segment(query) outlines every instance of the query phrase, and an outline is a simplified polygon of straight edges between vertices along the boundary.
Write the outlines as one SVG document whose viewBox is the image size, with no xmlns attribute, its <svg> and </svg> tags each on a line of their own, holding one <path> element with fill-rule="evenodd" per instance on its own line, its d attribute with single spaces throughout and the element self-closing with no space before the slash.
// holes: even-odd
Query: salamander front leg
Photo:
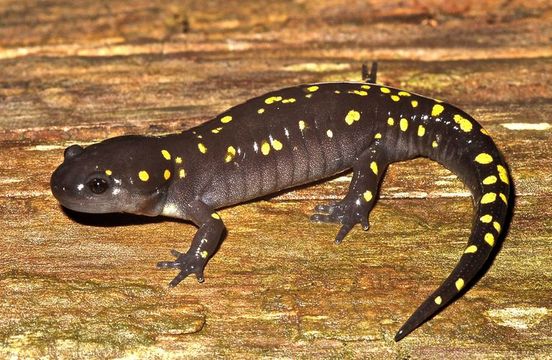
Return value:
<svg viewBox="0 0 552 360">
<path fill-rule="evenodd" d="M 171 250 L 171 254 L 176 257 L 176 261 L 166 261 L 157 263 L 157 267 L 162 269 L 173 268 L 180 269 L 179 273 L 168 285 L 172 287 L 177 285 L 190 274 L 195 274 L 198 282 L 204 282 L 204 269 L 207 262 L 217 249 L 221 241 L 221 237 L 224 229 L 224 225 L 219 215 L 212 209 L 202 202 L 196 201 L 186 206 L 184 211 L 188 216 L 199 228 L 194 237 L 191 245 L 189 249 L 186 253 L 181 253 L 175 250 Z"/>
<path fill-rule="evenodd" d="M 334 204 L 319 205 L 314 208 L 315 213 L 311 217 L 311 221 L 329 223 L 341 223 L 342 225 L 334 241 L 339 244 L 353 227 L 357 224 L 361 224 L 364 230 L 369 230 L 369 214 L 373 207 L 381 178 L 384 171 L 389 163 L 386 157 L 380 140 L 375 140 L 356 160 L 353 166 L 353 177 L 347 194 L 344 199 Z"/>
</svg>

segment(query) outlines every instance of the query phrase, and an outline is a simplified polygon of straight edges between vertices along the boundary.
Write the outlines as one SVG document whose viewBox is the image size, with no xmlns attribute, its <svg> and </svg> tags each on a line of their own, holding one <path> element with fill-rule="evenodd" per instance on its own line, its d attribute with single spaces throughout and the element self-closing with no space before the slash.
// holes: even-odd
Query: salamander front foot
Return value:
<svg viewBox="0 0 552 360">
<path fill-rule="evenodd" d="M 357 224 L 361 224 L 364 231 L 370 228 L 368 216 L 370 210 L 366 205 L 361 202 L 343 200 L 335 204 L 325 205 L 319 205 L 314 208 L 315 213 L 309 219 L 314 222 L 331 223 L 338 223 L 343 224 L 336 236 L 335 241 L 338 245 L 342 241 L 352 228 Z"/>
<path fill-rule="evenodd" d="M 183 280 L 192 273 L 196 275 L 197 281 L 201 284 L 204 280 L 204 275 L 203 275 L 206 259 L 202 258 L 200 254 L 187 254 L 181 253 L 173 249 L 170 253 L 177 258 L 175 261 L 165 261 L 157 263 L 157 267 L 161 269 L 171 269 L 175 268 L 181 270 L 178 274 L 169 284 L 170 287 L 175 287 Z"/>
</svg>

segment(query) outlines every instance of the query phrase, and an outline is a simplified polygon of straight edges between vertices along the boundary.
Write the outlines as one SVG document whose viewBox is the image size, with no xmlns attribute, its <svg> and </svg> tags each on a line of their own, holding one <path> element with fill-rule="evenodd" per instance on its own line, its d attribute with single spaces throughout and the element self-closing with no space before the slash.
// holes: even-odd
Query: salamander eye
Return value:
<svg viewBox="0 0 552 360">
<path fill-rule="evenodd" d="M 108 183 L 105 179 L 99 178 L 94 178 L 87 183 L 87 184 L 91 191 L 96 194 L 100 194 L 106 191 L 108 187 Z"/>
</svg>

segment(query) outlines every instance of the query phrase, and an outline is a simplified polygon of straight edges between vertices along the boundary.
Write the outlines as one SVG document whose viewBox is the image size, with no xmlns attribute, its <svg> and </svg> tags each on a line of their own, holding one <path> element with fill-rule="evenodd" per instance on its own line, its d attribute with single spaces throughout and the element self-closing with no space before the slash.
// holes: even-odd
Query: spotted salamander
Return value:
<svg viewBox="0 0 552 360">
<path fill-rule="evenodd" d="M 219 246 L 224 228 L 221 218 L 215 210 L 299 185 L 312 182 L 352 168 L 353 176 L 346 196 L 337 203 L 316 206 L 312 221 L 342 224 L 334 241 L 340 243 L 356 223 L 369 230 L 368 217 L 374 205 L 380 183 L 388 164 L 421 156 L 437 161 L 455 173 L 473 193 L 475 212 L 468 244 L 452 273 L 417 309 L 396 334 L 395 341 L 400 340 L 445 307 L 470 283 L 485 264 L 492 250 L 496 247 L 507 216 L 510 191 L 510 178 L 505 161 L 486 130 L 465 112 L 447 103 L 376 83 L 375 72 L 369 75 L 372 81 L 309 84 L 282 89 L 251 99 L 224 112 L 204 124 L 178 134 L 163 136 L 124 136 L 112 138 L 86 147 L 72 145 L 65 150 L 63 163 L 56 169 L 51 178 L 52 193 L 64 207 L 81 212 L 94 213 L 123 212 L 153 216 L 161 215 L 192 221 L 199 228 L 188 251 L 184 253 L 172 250 L 175 261 L 158 262 L 157 267 L 180 270 L 169 286 L 175 286 L 192 273 L 201 283 L 204 278 L 204 266 Z"/>
</svg>

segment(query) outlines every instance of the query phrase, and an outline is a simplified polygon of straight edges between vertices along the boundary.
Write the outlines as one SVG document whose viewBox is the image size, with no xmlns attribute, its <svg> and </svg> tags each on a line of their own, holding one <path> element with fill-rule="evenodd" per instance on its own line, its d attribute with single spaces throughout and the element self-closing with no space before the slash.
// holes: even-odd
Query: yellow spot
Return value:
<svg viewBox="0 0 552 360">
<path fill-rule="evenodd" d="M 464 280 L 461 278 L 460 278 L 456 280 L 455 285 L 458 291 L 460 291 L 464 286 Z"/>
<path fill-rule="evenodd" d="M 441 296 L 437 296 L 434 300 L 434 301 L 437 305 L 441 305 L 442 303 L 442 298 Z"/>
<path fill-rule="evenodd" d="M 105 173 L 107 176 L 111 176 L 112 175 L 112 171 L 108 169 L 107 170 L 106 168 Z"/>
<path fill-rule="evenodd" d="M 179 172 L 179 176 L 180 178 L 184 178 L 186 175 L 186 173 L 184 169 L 180 169 Z"/>
<path fill-rule="evenodd" d="M 490 245 L 491 246 L 495 245 L 494 244 L 495 239 L 493 234 L 489 233 L 486 233 L 484 237 L 484 241 Z"/>
<path fill-rule="evenodd" d="M 498 174 L 501 181 L 507 184 L 509 184 L 509 180 L 507 170 L 501 165 L 497 165 Z"/>
<path fill-rule="evenodd" d="M 393 126 L 394 124 L 394 119 L 391 117 L 390 116 L 387 120 L 388 125 Z"/>
<path fill-rule="evenodd" d="M 268 98 L 263 101 L 267 104 L 271 104 L 275 102 L 281 101 L 282 99 L 282 97 L 280 96 L 273 96 Z"/>
<path fill-rule="evenodd" d="M 339 94 L 342 92 L 338 90 L 335 90 L 334 93 Z"/>
<path fill-rule="evenodd" d="M 486 204 L 494 202 L 496 199 L 496 193 L 492 192 L 484 194 L 482 198 L 481 199 L 481 204 Z"/>
<path fill-rule="evenodd" d="M 425 131 L 426 131 L 424 126 L 419 124 L 418 129 L 417 135 L 420 137 L 424 136 L 425 135 Z"/>
<path fill-rule="evenodd" d="M 355 121 L 359 121 L 360 119 L 360 114 L 358 111 L 354 110 L 350 110 L 347 114 L 345 118 L 345 122 L 349 125 L 352 125 Z"/>
<path fill-rule="evenodd" d="M 217 220 L 219 220 L 222 218 L 218 215 L 220 214 L 214 213 L 213 214 L 212 212 L 211 217 Z"/>
<path fill-rule="evenodd" d="M 164 150 L 161 150 L 162 155 L 166 160 L 170 160 L 171 159 L 171 155 L 168 151 L 163 149 Z"/>
<path fill-rule="evenodd" d="M 390 89 L 389 89 L 385 87 L 380 87 L 380 91 L 383 93 L 390 93 Z"/>
<path fill-rule="evenodd" d="M 280 151 L 283 147 L 283 144 L 278 140 L 274 139 L 272 142 L 272 146 L 276 151 Z"/>
<path fill-rule="evenodd" d="M 266 156 L 267 155 L 270 153 L 270 145 L 267 141 L 263 141 L 261 147 L 261 153 Z"/>
<path fill-rule="evenodd" d="M 472 130 L 473 126 L 471 122 L 462 116 L 458 114 L 455 114 L 453 118 L 455 122 L 459 124 L 460 125 L 460 129 L 465 132 L 469 132 Z"/>
<path fill-rule="evenodd" d="M 499 196 L 506 205 L 508 205 L 508 202 L 506 197 L 503 193 L 499 193 Z"/>
<path fill-rule="evenodd" d="M 483 134 L 488 136 L 489 134 L 489 133 L 486 129 L 482 128 L 480 128 L 482 129 L 480 130 L 482 134 L 483 132 Z"/>
<path fill-rule="evenodd" d="M 371 201 L 373 197 L 372 192 L 368 190 L 363 193 L 363 197 L 366 202 L 367 202 Z"/>
<path fill-rule="evenodd" d="M 492 156 L 487 153 L 481 153 L 474 158 L 475 162 L 482 164 L 488 164 L 492 162 L 493 160 Z"/>
<path fill-rule="evenodd" d="M 197 135 L 197 138 L 201 139 L 204 137 L 201 135 Z"/>
<path fill-rule="evenodd" d="M 438 116 L 443 112 L 444 108 L 443 106 L 439 104 L 435 104 L 432 109 L 431 115 L 434 117 Z"/>
<path fill-rule="evenodd" d="M 230 123 L 228 122 L 232 121 L 232 116 L 228 115 L 227 115 L 223 117 L 219 120 L 223 123 Z"/>
<path fill-rule="evenodd" d="M 138 176 L 140 180 L 145 182 L 149 180 L 149 173 L 148 175 L 147 171 L 143 170 L 138 173 Z"/>
<path fill-rule="evenodd" d="M 179 156 L 175 158 L 175 163 L 177 164 L 181 164 L 182 162 L 182 158 Z"/>
<path fill-rule="evenodd" d="M 435 148 L 439 147 L 438 146 L 438 145 L 437 141 L 433 141 L 432 143 L 432 147 Z"/>
<path fill-rule="evenodd" d="M 319 88 L 318 86 L 312 85 L 314 86 L 310 86 L 306 89 L 310 92 L 314 92 L 318 90 Z"/>
<path fill-rule="evenodd" d="M 261 114 L 265 112 L 265 109 L 263 108 L 259 108 L 257 111 L 258 114 Z"/>
<path fill-rule="evenodd" d="M 403 132 L 407 130 L 408 128 L 408 123 L 407 119 L 403 118 L 401 118 L 400 121 L 400 128 Z"/>
<path fill-rule="evenodd" d="M 369 94 L 365 91 L 361 90 L 352 90 L 354 91 L 349 91 L 349 93 L 353 93 L 357 95 L 363 96 L 367 96 Z"/>
<path fill-rule="evenodd" d="M 207 259 L 208 253 L 208 252 L 204 250 L 205 251 L 201 251 L 200 254 L 200 256 L 205 259 L 206 257 Z"/>
<path fill-rule="evenodd" d="M 306 124 L 304 120 L 301 120 L 297 123 L 299 124 L 299 128 L 301 131 L 305 129 L 306 128 Z"/>
<path fill-rule="evenodd" d="M 400 99 L 401 98 L 397 95 L 392 95 L 390 96 L 393 101 L 398 102 Z"/>
<path fill-rule="evenodd" d="M 412 95 L 411 94 L 405 91 L 399 91 L 398 94 L 400 96 L 404 96 L 408 97 Z"/>
<path fill-rule="evenodd" d="M 163 175 L 165 180 L 169 180 L 171 176 L 171 174 L 170 170 L 166 169 L 165 168 L 164 173 Z"/>
<path fill-rule="evenodd" d="M 282 103 L 292 103 L 296 102 L 296 99 L 294 98 L 290 98 L 282 100 Z"/>
<path fill-rule="evenodd" d="M 231 162 L 234 158 L 236 154 L 236 150 L 233 146 L 229 146 L 227 149 L 227 151 L 224 159 L 225 163 L 227 163 Z"/>
<path fill-rule="evenodd" d="M 494 184 L 498 181 L 497 180 L 496 176 L 492 175 L 487 177 L 483 180 L 483 184 L 485 185 L 489 185 Z"/>
<path fill-rule="evenodd" d="M 326 135 L 330 138 L 334 137 L 333 136 L 333 134 L 332 130 L 328 129 L 326 133 Z"/>
<path fill-rule="evenodd" d="M 499 223 L 496 221 L 494 221 L 493 224 L 493 226 L 497 232 L 498 233 L 500 233 L 501 229 L 501 227 L 500 223 Z"/>
<path fill-rule="evenodd" d="M 306 94 L 305 97 L 307 98 L 311 98 L 312 96 L 312 94 Z"/>
<path fill-rule="evenodd" d="M 206 146 L 202 143 L 198 143 L 198 148 L 201 153 L 205 154 L 207 151 L 207 150 Z"/>
<path fill-rule="evenodd" d="M 484 215 L 480 217 L 480 221 L 484 223 L 489 223 L 491 222 L 493 218 L 490 214 L 485 214 L 487 215 Z"/>
<path fill-rule="evenodd" d="M 477 246 L 475 245 L 471 245 L 469 246 L 465 249 L 464 254 L 472 253 L 476 253 L 477 251 Z"/>
<path fill-rule="evenodd" d="M 370 86 L 368 85 L 361 85 L 362 90 L 363 89 L 367 89 L 366 90 L 370 89 Z"/>
<path fill-rule="evenodd" d="M 371 161 L 370 167 L 374 174 L 377 175 L 378 173 L 378 166 L 376 162 L 374 160 L 372 163 Z"/>
<path fill-rule="evenodd" d="M 382 138 L 382 134 L 380 133 L 376 133 L 374 136 L 375 139 L 381 139 Z"/>
<path fill-rule="evenodd" d="M 222 127 L 218 127 L 216 128 L 211 130 L 212 133 L 218 134 L 223 128 Z"/>
<path fill-rule="evenodd" d="M 412 107 L 415 108 L 418 106 L 418 101 L 414 100 L 412 100 L 411 103 Z"/>
</svg>

